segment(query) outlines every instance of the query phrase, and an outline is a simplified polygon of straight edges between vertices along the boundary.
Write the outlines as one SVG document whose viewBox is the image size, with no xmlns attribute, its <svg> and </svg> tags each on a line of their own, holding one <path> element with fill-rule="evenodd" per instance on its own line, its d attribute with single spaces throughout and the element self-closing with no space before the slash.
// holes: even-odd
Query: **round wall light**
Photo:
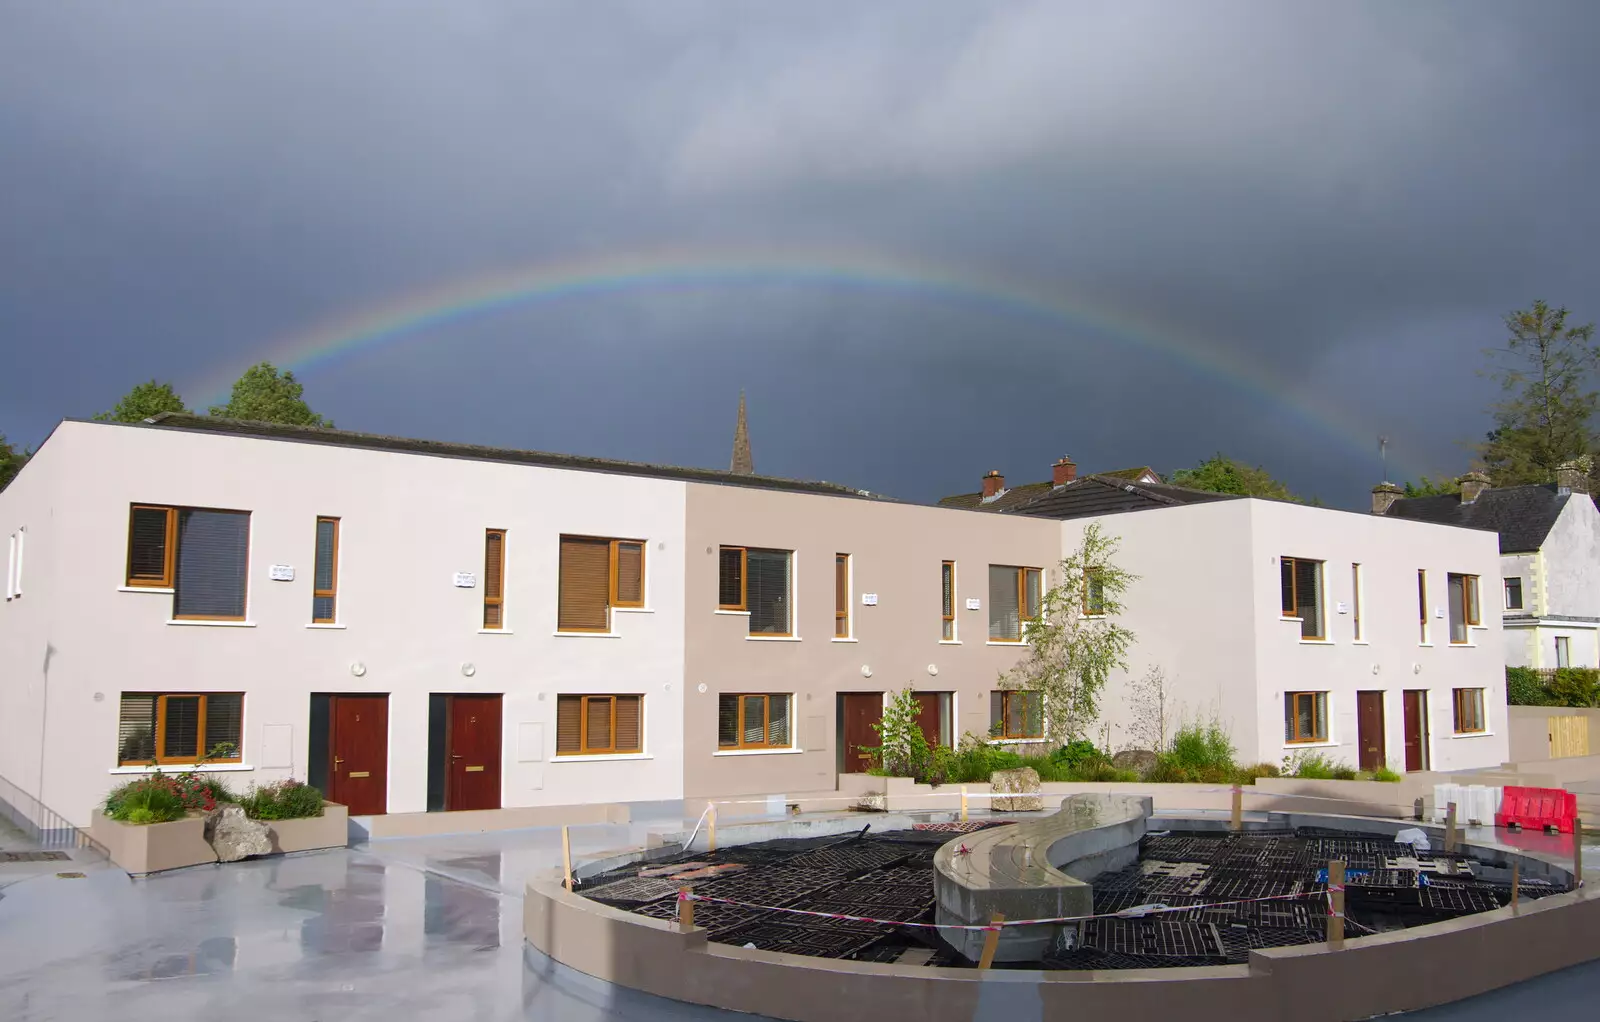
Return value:
<svg viewBox="0 0 1600 1022">
<path fill-rule="evenodd" d="M 863 677 L 870 678 L 873 672 L 869 665 L 863 665 L 861 668 L 861 673 Z"/>
<path fill-rule="evenodd" d="M 361 677 L 365 675 L 367 671 L 366 664 L 359 662 L 355 662 L 350 667 L 350 673 L 356 677 Z"/>
<path fill-rule="evenodd" d="M 927 665 L 927 673 L 931 676 L 937 676 L 938 672 L 938 668 L 937 665 L 931 663 Z"/>
<path fill-rule="evenodd" d="M 469 662 L 461 664 L 461 673 L 467 677 L 471 677 L 475 675 L 476 671 L 475 665 Z"/>
</svg>

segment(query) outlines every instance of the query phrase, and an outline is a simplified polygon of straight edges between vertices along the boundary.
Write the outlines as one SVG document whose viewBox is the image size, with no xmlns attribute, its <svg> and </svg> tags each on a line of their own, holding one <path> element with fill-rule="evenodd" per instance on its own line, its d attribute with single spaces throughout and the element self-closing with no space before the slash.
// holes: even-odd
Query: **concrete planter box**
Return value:
<svg viewBox="0 0 1600 1022">
<path fill-rule="evenodd" d="M 318 817 L 267 821 L 273 853 L 286 853 L 347 846 L 348 840 L 348 815 L 346 806 L 324 801 L 322 815 Z"/>
<path fill-rule="evenodd" d="M 204 814 L 193 814 L 183 819 L 171 822 L 139 825 L 113 820 L 97 809 L 91 820 L 90 831 L 92 838 L 104 846 L 111 861 L 131 875 L 142 875 L 217 861 L 217 856 L 204 837 Z"/>
</svg>

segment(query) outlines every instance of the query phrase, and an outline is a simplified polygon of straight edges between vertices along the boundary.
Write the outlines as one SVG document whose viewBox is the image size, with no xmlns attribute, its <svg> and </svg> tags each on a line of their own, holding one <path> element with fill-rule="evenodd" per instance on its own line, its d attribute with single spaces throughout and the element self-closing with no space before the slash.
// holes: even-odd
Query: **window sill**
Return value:
<svg viewBox="0 0 1600 1022">
<path fill-rule="evenodd" d="M 729 757 L 773 755 L 802 754 L 805 750 L 797 748 L 782 748 L 778 749 L 738 749 L 720 750 L 713 753 L 713 757 Z"/>
<path fill-rule="evenodd" d="M 1371 644 L 1370 640 L 1360 639 L 1351 640 L 1352 645 L 1366 646 Z"/>
<path fill-rule="evenodd" d="M 962 641 L 958 640 L 939 640 L 938 644 L 945 645 L 963 645 Z"/>
<path fill-rule="evenodd" d="M 638 753 L 629 753 L 627 754 L 591 754 L 557 755 L 551 759 L 553 763 L 579 762 L 584 763 L 614 761 L 639 761 L 654 760 L 654 756 L 650 754 Z"/>
<path fill-rule="evenodd" d="M 1448 644 L 1450 648 L 1477 648 L 1477 643 L 1464 643 L 1452 642 Z"/>
<path fill-rule="evenodd" d="M 1421 642 L 1417 644 L 1419 648 L 1431 648 L 1435 645 L 1430 642 Z"/>
<path fill-rule="evenodd" d="M 191 771 L 199 773 L 234 772 L 247 772 L 256 769 L 251 765 L 239 763 L 219 763 L 202 765 L 198 770 L 194 764 L 174 764 L 154 766 L 120 766 L 110 769 L 108 773 L 116 775 L 145 775 L 157 773 L 179 773 Z"/>
<path fill-rule="evenodd" d="M 1283 747 L 1286 751 L 1290 751 L 1306 749 L 1333 748 L 1338 747 L 1341 743 L 1328 740 L 1322 740 L 1318 741 L 1296 742 L 1288 742 L 1284 743 Z"/>
<path fill-rule="evenodd" d="M 801 637 L 795 636 L 759 635 L 746 635 L 746 641 L 773 642 L 797 642 L 801 641 Z"/>
<path fill-rule="evenodd" d="M 1309 639 L 1303 638 L 1297 641 L 1302 645 L 1336 645 L 1336 641 L 1329 639 Z"/>
<path fill-rule="evenodd" d="M 1490 626 L 1483 624 L 1468 624 L 1470 629 L 1484 630 L 1488 630 Z"/>
<path fill-rule="evenodd" d="M 612 607 L 611 612 L 616 613 L 643 614 L 652 614 L 655 612 L 653 608 L 639 607 Z"/>
<path fill-rule="evenodd" d="M 614 639 L 623 637 L 619 633 L 613 632 L 591 632 L 569 631 L 557 631 L 552 633 L 553 637 L 574 638 L 599 638 Z"/>
<path fill-rule="evenodd" d="M 313 623 L 305 625 L 305 628 L 317 630 L 342 630 L 347 628 L 346 624 L 334 623 Z"/>
<path fill-rule="evenodd" d="M 835 637 L 830 641 L 837 643 L 856 643 L 860 641 L 853 637 Z"/>
<path fill-rule="evenodd" d="M 1048 740 L 1043 737 L 1035 738 L 987 738 L 988 744 L 993 745 L 1026 744 L 1042 744 Z"/>
<path fill-rule="evenodd" d="M 1020 639 L 1014 640 L 997 640 L 989 639 L 985 644 L 991 646 L 1005 646 L 1014 647 L 1025 646 L 1026 642 Z"/>
<path fill-rule="evenodd" d="M 1468 739 L 1488 737 L 1493 737 L 1495 732 L 1489 731 L 1471 731 L 1465 732 L 1452 733 L 1448 736 L 1452 739 Z"/>
<path fill-rule="evenodd" d="M 170 626 L 222 627 L 245 628 L 253 628 L 257 626 L 255 622 L 251 621 L 217 620 L 187 619 L 173 619 L 165 623 Z"/>
<path fill-rule="evenodd" d="M 502 629 L 491 629 L 481 628 L 477 630 L 477 634 L 488 635 L 512 635 L 516 633 L 513 630 L 501 628 Z"/>
<path fill-rule="evenodd" d="M 1297 617 L 1290 617 L 1280 616 L 1280 622 L 1291 622 L 1299 624 L 1303 624 L 1303 618 Z"/>
<path fill-rule="evenodd" d="M 141 587 L 119 586 L 115 591 L 129 593 L 150 593 L 171 595 L 175 594 L 175 588 L 167 587 Z"/>
<path fill-rule="evenodd" d="M 738 616 L 749 617 L 751 612 L 744 610 L 716 609 L 713 613 L 717 615 L 728 616 Z"/>
</svg>

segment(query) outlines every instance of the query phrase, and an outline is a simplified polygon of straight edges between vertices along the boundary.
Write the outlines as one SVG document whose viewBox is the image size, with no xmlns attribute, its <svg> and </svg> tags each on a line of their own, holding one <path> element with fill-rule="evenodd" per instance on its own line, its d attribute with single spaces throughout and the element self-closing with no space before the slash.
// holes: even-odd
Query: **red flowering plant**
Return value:
<svg viewBox="0 0 1600 1022">
<path fill-rule="evenodd" d="M 149 775 L 130 782 L 116 789 L 107 797 L 105 810 L 113 818 L 145 823 L 177 819 L 189 812 L 210 812 L 220 804 L 236 802 L 237 796 L 219 779 L 196 772 L 210 759 L 233 757 L 232 745 L 218 744 L 196 762 L 195 767 L 175 775 L 164 774 L 158 767 Z"/>
</svg>

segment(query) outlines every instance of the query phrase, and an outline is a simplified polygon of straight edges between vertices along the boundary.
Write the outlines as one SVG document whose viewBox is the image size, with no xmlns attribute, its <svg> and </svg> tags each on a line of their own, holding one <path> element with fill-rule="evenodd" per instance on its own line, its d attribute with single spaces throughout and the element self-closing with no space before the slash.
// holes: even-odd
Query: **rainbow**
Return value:
<svg viewBox="0 0 1600 1022">
<path fill-rule="evenodd" d="M 1161 354 L 1253 401 L 1276 407 L 1354 450 L 1370 456 L 1374 442 L 1367 424 L 1349 424 L 1335 410 L 1319 407 L 1250 363 L 1203 340 L 1130 315 L 1096 310 L 1083 301 L 1065 299 L 1058 289 L 1022 286 L 973 273 L 878 253 L 843 250 L 783 250 L 681 248 L 580 257 L 451 281 L 435 288 L 320 323 L 305 332 L 272 342 L 252 355 L 249 362 L 268 361 L 301 376 L 371 351 L 472 319 L 537 304 L 592 299 L 626 292 L 720 290 L 744 286 L 822 286 L 913 297 L 928 302 L 963 305 L 985 313 L 1057 327 L 1086 328 Z M 243 365 L 229 364 L 187 391 L 206 395 L 199 407 L 225 401 Z"/>
</svg>

